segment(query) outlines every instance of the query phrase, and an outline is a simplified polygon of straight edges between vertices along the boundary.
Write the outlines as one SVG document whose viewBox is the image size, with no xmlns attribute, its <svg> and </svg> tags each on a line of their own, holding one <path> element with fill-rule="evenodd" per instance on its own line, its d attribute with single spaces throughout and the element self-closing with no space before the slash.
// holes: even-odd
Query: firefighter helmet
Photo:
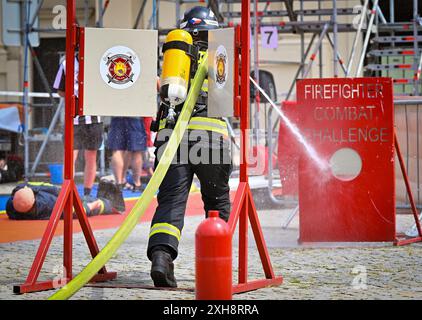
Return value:
<svg viewBox="0 0 422 320">
<path fill-rule="evenodd" d="M 189 32 L 199 31 L 204 30 L 217 29 L 219 28 L 219 24 L 217 20 L 215 15 L 211 9 L 201 6 L 197 6 L 192 8 L 185 12 L 183 19 L 180 23 L 180 29 L 183 29 Z"/>
</svg>

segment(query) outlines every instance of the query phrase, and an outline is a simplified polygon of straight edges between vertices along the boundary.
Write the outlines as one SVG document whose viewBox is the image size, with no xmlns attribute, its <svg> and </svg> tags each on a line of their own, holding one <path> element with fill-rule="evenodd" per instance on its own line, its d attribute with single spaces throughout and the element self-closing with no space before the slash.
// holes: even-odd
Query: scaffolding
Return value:
<svg viewBox="0 0 422 320">
<path fill-rule="evenodd" d="M 422 56 L 419 44 L 422 40 L 422 21 L 419 15 L 418 0 L 413 0 L 413 8 L 412 19 L 405 22 L 395 20 L 395 0 L 388 0 L 389 16 L 384 15 L 381 9 L 379 0 L 363 0 L 355 2 L 360 8 L 350 7 L 350 1 L 342 0 L 252 0 L 251 25 L 253 61 L 254 79 L 259 84 L 259 71 L 261 63 L 259 45 L 260 28 L 268 26 L 276 27 L 280 35 L 291 35 L 299 37 L 300 45 L 300 62 L 288 89 L 278 97 L 276 103 L 294 98 L 296 79 L 309 77 L 316 68 L 318 77 L 385 76 L 393 78 L 396 92 L 405 95 L 418 95 L 422 93 L 421 83 Z M 44 0 L 38 0 L 36 11 L 30 17 L 27 4 L 34 0 L 19 0 L 26 14 L 21 30 L 24 46 L 23 88 L 21 96 L 25 111 L 25 124 L 29 123 L 29 109 L 36 107 L 30 101 L 28 65 L 30 55 L 40 75 L 50 106 L 54 106 L 56 111 L 35 160 L 30 163 L 29 154 L 29 145 L 33 140 L 27 124 L 24 131 L 25 173 L 27 178 L 40 174 L 36 170 L 45 147 L 50 139 L 56 125 L 61 108 L 58 98 L 52 93 L 51 86 L 46 80 L 43 69 L 30 42 L 30 34 L 34 32 L 58 32 L 64 34 L 64 30 L 35 27 L 34 22 L 43 6 Z M 165 2 L 174 3 L 176 25 L 181 16 L 183 6 L 197 4 L 211 6 L 223 26 L 234 26 L 241 23 L 240 0 L 211 0 L 205 1 L 187 0 L 152 0 L 152 11 L 147 13 L 148 0 L 139 0 L 139 8 L 134 20 L 133 28 L 139 28 L 142 20 L 146 23 L 142 27 L 160 30 L 161 42 L 170 29 L 161 28 L 160 19 L 160 3 Z M 270 147 L 271 152 L 277 150 L 278 118 L 272 119 L 273 114 L 265 100 L 260 101 L 258 89 L 252 106 L 253 132 L 254 145 L 260 145 L 259 128 L 260 118 L 265 111 L 266 145 Z M 103 20 L 112 0 L 84 0 L 82 9 L 84 22 L 80 24 L 88 27 L 91 17 L 96 16 L 91 26 L 103 27 Z M 346 61 L 341 55 L 339 48 L 339 37 L 340 33 L 349 33 L 354 35 L 352 47 Z M 268 187 L 271 199 L 277 204 L 287 204 L 285 200 L 277 199 L 272 193 L 277 172 L 273 167 L 270 155 Z M 333 54 L 332 65 L 333 74 L 327 74 L 323 61 L 326 54 L 324 44 L 328 44 Z M 104 151 L 101 155 L 100 174 L 105 174 Z M 236 130 L 231 130 L 234 142 Z M 275 62 L 265 60 L 266 64 Z"/>
<path fill-rule="evenodd" d="M 26 181 L 35 177 L 46 177 L 49 173 L 36 171 L 41 164 L 49 164 L 49 162 L 42 163 L 42 158 L 49 142 L 57 142 L 62 143 L 63 138 L 61 130 L 63 126 L 59 126 L 64 108 L 64 100 L 57 94 L 53 92 L 52 85 L 47 79 L 44 67 L 40 62 L 35 49 L 35 45 L 32 44 L 31 35 L 42 33 L 56 33 L 65 35 L 65 29 L 49 28 L 40 28 L 36 24 L 45 0 L 22 0 L 18 1 L 10 0 L 5 1 L 19 3 L 21 14 L 21 26 L 19 30 L 12 30 L 21 34 L 21 43 L 23 47 L 23 77 L 22 92 L 0 91 L 0 96 L 7 97 L 13 97 L 21 99 L 24 110 L 24 117 L 22 134 L 23 138 L 24 160 L 24 172 Z M 30 128 L 30 112 L 36 108 L 53 108 L 54 112 L 49 125 L 45 132 L 32 132 Z M 32 62 L 41 80 L 44 92 L 30 92 L 30 65 Z M 105 154 L 104 149 L 100 149 L 100 165 L 98 174 L 105 175 Z M 84 9 L 85 25 L 87 25 L 91 13 L 88 0 L 84 0 Z M 41 143 L 32 162 L 30 158 L 30 147 L 32 143 Z M 31 101 L 34 99 L 47 99 L 48 101 L 39 103 Z M 34 3 L 36 4 L 34 12 L 31 11 L 29 6 Z M 75 174 L 80 177 L 83 173 L 80 172 Z M 100 20 L 95 24 L 99 26 Z"/>
<path fill-rule="evenodd" d="M 333 0 L 317 1 L 307 0 L 287 1 L 253 1 L 256 2 L 265 2 L 265 7 L 262 11 L 254 10 L 255 17 L 252 21 L 256 23 L 258 16 L 260 26 L 274 25 L 274 22 L 267 22 L 261 20 L 268 18 L 280 17 L 280 21 L 277 26 L 279 33 L 299 35 L 301 44 L 301 63 L 285 96 L 285 100 L 292 100 L 297 79 L 309 77 L 319 55 L 319 77 L 334 76 L 332 77 L 382 76 L 393 77 L 395 90 L 402 95 L 411 95 L 418 96 L 421 92 L 420 70 L 422 66 L 421 50 L 417 47 L 422 38 L 419 34 L 421 30 L 421 19 L 418 14 L 418 0 L 413 0 L 413 20 L 405 22 L 395 22 L 394 0 L 388 2 L 390 15 L 388 21 L 382 12 L 378 0 L 368 1 L 361 1 L 361 8 L 358 23 L 339 22 L 338 16 L 347 16 L 356 17 L 355 8 L 340 8 L 341 0 Z M 268 174 L 269 194 L 272 201 L 278 204 L 288 204 L 292 201 L 278 199 L 272 194 L 274 177 L 278 175 L 273 168 L 271 153 L 277 148 L 277 126 L 279 118 L 272 122 L 272 108 L 267 114 L 267 144 L 269 148 L 268 165 L 270 169 Z M 353 44 L 347 61 L 342 58 L 339 52 L 338 38 L 340 33 L 345 32 L 354 34 Z M 323 64 L 323 43 L 326 39 L 333 53 L 333 75 L 324 75 Z M 391 56 L 404 56 L 413 60 L 405 63 L 391 65 L 385 59 Z M 286 10 L 270 10 L 270 5 L 274 2 L 283 2 Z M 226 13 L 232 18 L 240 15 L 235 12 Z M 418 195 L 419 200 L 419 169 L 417 175 Z M 310 40 L 307 44 L 305 34 L 311 34 Z M 397 69 L 401 70 L 402 75 L 393 72 Z M 419 135 L 419 124 L 417 120 L 417 137 Z M 409 208 L 408 204 L 398 206 L 402 208 Z M 313 2 L 315 9 L 307 8 Z M 257 117 L 259 109 L 255 109 L 255 120 Z M 407 104 L 417 105 L 418 100 Z M 225 1 L 233 4 L 237 1 Z M 419 111 L 416 105 L 417 119 Z M 409 160 L 409 148 L 406 153 Z M 256 40 L 254 51 L 258 45 Z M 359 43 L 363 44 L 359 51 Z M 409 135 L 406 125 L 407 139 Z M 257 66 L 258 59 L 253 63 Z M 419 158 L 419 148 L 416 156 Z M 400 87 L 407 88 L 399 91 Z M 406 73 L 403 70 L 411 71 Z"/>
<path fill-rule="evenodd" d="M 22 13 L 21 29 L 13 31 L 20 33 L 22 38 L 21 42 L 23 49 L 23 77 L 22 92 L 0 91 L 0 96 L 14 97 L 21 99 L 24 110 L 23 140 L 24 158 L 24 171 L 26 180 L 36 177 L 48 176 L 48 173 L 37 171 L 40 164 L 47 164 L 49 163 L 42 163 L 41 159 L 49 142 L 56 141 L 62 141 L 62 136 L 55 131 L 62 130 L 62 126 L 57 126 L 60 121 L 61 115 L 64 109 L 64 100 L 53 92 L 52 85 L 48 81 L 42 65 L 39 60 L 34 46 L 31 42 L 31 35 L 35 33 L 56 33 L 65 36 L 65 29 L 49 28 L 40 28 L 35 24 L 44 4 L 45 0 L 6 0 L 12 2 L 17 2 L 20 6 L 20 10 Z M 55 111 L 47 130 L 42 134 L 33 134 L 30 129 L 30 113 L 33 108 L 53 108 Z M 39 75 L 45 92 L 30 92 L 30 57 Z M 96 19 L 92 26 L 103 28 L 103 20 L 109 6 L 111 0 L 96 0 L 98 11 Z M 150 17 L 147 28 L 158 29 L 159 13 L 159 0 L 153 0 L 153 11 Z M 91 7 L 94 1 L 84 0 L 83 5 L 83 13 L 84 19 L 83 26 L 89 26 L 90 17 L 94 14 Z M 134 29 L 138 28 L 148 0 L 140 0 L 141 4 L 133 26 Z M 104 176 L 106 172 L 105 157 L 105 152 L 103 147 L 100 151 L 100 158 L 99 175 Z M 30 145 L 35 142 L 41 143 L 36 153 L 35 159 L 31 162 L 30 151 Z M 35 103 L 30 100 L 35 98 L 46 98 L 50 101 L 46 103 Z M 30 3 L 37 3 L 34 12 L 30 11 Z M 82 176 L 83 172 L 76 172 L 76 176 Z"/>
</svg>

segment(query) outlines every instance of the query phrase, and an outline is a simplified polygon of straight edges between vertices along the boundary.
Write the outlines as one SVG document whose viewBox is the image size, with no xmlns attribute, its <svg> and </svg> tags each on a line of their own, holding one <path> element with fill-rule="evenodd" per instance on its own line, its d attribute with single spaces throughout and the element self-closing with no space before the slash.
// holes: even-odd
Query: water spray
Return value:
<svg viewBox="0 0 422 320">
<path fill-rule="evenodd" d="M 330 168 L 327 162 L 320 158 L 313 146 L 308 143 L 300 132 L 296 125 L 291 122 L 289 118 L 286 117 L 281 109 L 275 104 L 261 87 L 256 83 L 252 77 L 250 77 L 250 80 L 263 95 L 267 99 L 270 104 L 276 111 L 282 120 L 297 139 L 304 147 L 309 155 L 316 163 L 320 169 L 324 171 Z"/>
</svg>

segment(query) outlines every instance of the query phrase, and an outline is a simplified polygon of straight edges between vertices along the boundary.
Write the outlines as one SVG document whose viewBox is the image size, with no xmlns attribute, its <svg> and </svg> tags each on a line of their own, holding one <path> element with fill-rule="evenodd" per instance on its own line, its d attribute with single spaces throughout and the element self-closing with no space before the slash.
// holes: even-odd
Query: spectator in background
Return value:
<svg viewBox="0 0 422 320">
<path fill-rule="evenodd" d="M 143 154 L 143 170 L 147 173 L 147 177 L 149 178 L 153 175 L 154 161 L 153 151 L 149 151 L 150 149 L 154 149 L 154 146 L 155 134 L 154 137 L 151 131 L 151 126 L 153 121 L 153 117 L 144 117 L 144 125 L 146 133 L 147 149 Z M 160 79 L 158 76 L 156 81 L 157 95 L 157 106 L 159 106 L 160 102 L 160 94 L 159 96 L 160 88 Z"/>
<path fill-rule="evenodd" d="M 134 191 L 142 191 L 143 189 L 141 180 L 142 170 L 146 171 L 149 178 L 153 173 L 153 165 L 149 160 L 148 147 L 153 147 L 153 141 L 151 134 L 150 126 L 152 121 L 152 117 L 143 117 L 139 119 L 135 118 L 115 117 L 111 121 L 108 139 L 108 148 L 113 151 L 112 160 L 112 166 L 116 182 L 121 190 L 126 189 Z M 133 185 L 129 184 L 126 179 L 127 170 L 130 166 L 132 169 L 132 175 Z M 157 93 L 160 89 L 160 78 L 157 76 Z"/>
<path fill-rule="evenodd" d="M 74 116 L 74 164 L 79 154 L 79 150 L 83 150 L 85 163 L 84 168 L 84 197 L 88 200 L 90 199 L 92 188 L 95 182 L 97 167 L 97 150 L 101 147 L 103 139 L 103 124 L 99 116 Z M 57 73 L 53 87 L 61 97 L 65 97 L 65 79 L 66 61 L 62 60 Z M 75 60 L 75 80 L 74 84 L 75 92 L 75 96 L 78 97 L 78 79 L 79 65 L 78 58 L 76 55 Z"/>
<path fill-rule="evenodd" d="M 143 190 L 141 179 L 142 167 L 143 163 L 142 158 L 142 154 L 146 149 L 146 136 L 143 119 L 142 118 L 120 117 L 113 117 L 111 121 L 108 136 L 108 142 L 107 146 L 112 152 L 112 167 L 116 183 L 122 191 L 126 185 L 126 173 L 129 163 L 132 170 L 133 185 L 129 187 L 135 192 Z"/>
<path fill-rule="evenodd" d="M 150 178 L 151 177 L 153 173 L 154 161 L 151 160 L 151 157 L 149 149 L 154 147 L 154 144 L 150 128 L 153 118 L 151 117 L 144 117 L 144 125 L 146 133 L 146 145 L 147 149 L 143 154 L 143 169 L 146 173 L 148 178 Z"/>
<path fill-rule="evenodd" d="M 146 171 L 148 177 L 152 176 L 153 172 L 153 163 L 149 161 L 150 157 L 147 148 L 153 146 L 153 141 L 151 134 L 150 126 L 152 121 L 152 117 L 143 117 L 139 119 L 133 119 L 125 117 L 114 117 L 111 122 L 108 140 L 108 148 L 113 151 L 112 160 L 112 165 L 116 183 L 122 191 L 123 189 L 135 191 L 143 191 L 141 178 L 142 170 Z M 129 167 L 132 167 L 132 178 L 133 184 L 127 183 L 126 175 Z M 157 93 L 160 89 L 160 80 L 157 76 Z"/>
<path fill-rule="evenodd" d="M 14 182 L 18 181 L 22 179 L 24 175 L 24 167 L 22 158 L 19 157 L 15 155 L 10 155 L 5 159 L 0 159 L 0 183 L 5 183 Z"/>
</svg>

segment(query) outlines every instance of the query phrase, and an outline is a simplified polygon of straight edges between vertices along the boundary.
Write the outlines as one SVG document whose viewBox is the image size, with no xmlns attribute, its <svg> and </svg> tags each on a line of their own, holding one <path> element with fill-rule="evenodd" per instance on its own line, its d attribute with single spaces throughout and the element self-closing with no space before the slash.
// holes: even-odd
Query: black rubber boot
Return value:
<svg viewBox="0 0 422 320">
<path fill-rule="evenodd" d="M 112 203 L 112 207 L 118 211 L 120 213 L 124 213 L 125 211 L 125 204 L 122 192 L 119 188 L 114 182 L 106 180 L 101 180 L 98 186 L 97 197 L 97 198 L 101 198 L 109 200 Z"/>
<path fill-rule="evenodd" d="M 121 213 L 125 213 L 126 207 L 125 208 L 125 203 L 122 191 L 117 185 L 114 185 L 112 200 L 111 199 L 114 208 Z"/>
<path fill-rule="evenodd" d="M 101 180 L 98 186 L 97 193 L 97 199 L 102 198 L 112 201 L 113 195 L 114 183 L 110 181 L 106 180 Z"/>
<path fill-rule="evenodd" d="M 170 254 L 164 251 L 159 250 L 155 250 L 152 254 L 151 279 L 152 278 L 155 287 L 177 287 L 177 283 L 174 274 L 174 265 Z"/>
</svg>

